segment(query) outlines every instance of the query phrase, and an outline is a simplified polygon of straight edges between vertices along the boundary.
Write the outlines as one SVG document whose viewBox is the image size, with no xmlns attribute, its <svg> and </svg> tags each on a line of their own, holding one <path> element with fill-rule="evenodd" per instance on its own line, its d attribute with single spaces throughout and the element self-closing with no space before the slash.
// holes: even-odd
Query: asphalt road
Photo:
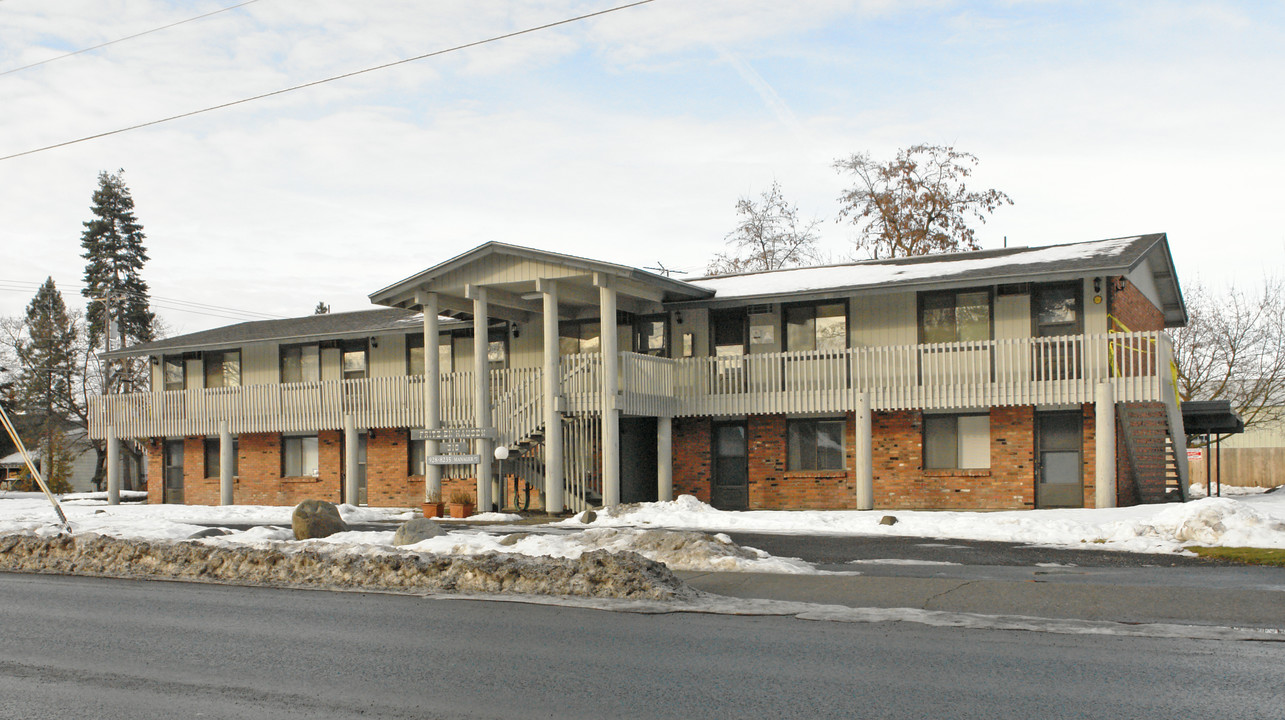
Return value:
<svg viewBox="0 0 1285 720">
<path fill-rule="evenodd" d="M 0 573 L 0 717 L 7 718 L 467 718 L 1039 718 L 1043 719 L 1157 717 L 1278 718 L 1285 643 L 1137 638 L 929 627 L 907 623 L 860 624 L 807 621 L 794 618 L 683 614 L 644 615 L 496 602 L 449 601 L 403 596 L 270 589 Z"/>
</svg>

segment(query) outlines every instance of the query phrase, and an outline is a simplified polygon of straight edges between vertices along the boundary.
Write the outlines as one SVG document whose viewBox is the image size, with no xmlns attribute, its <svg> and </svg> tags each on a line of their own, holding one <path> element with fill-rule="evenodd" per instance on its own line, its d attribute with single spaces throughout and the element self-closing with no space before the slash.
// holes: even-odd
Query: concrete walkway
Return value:
<svg viewBox="0 0 1285 720">
<path fill-rule="evenodd" d="M 849 575 L 799 575 L 679 572 L 679 576 L 699 590 L 731 597 L 767 599 L 861 607 L 910 608 L 995 615 L 1011 615 L 1123 622 L 1285 628 L 1285 587 L 1260 586 L 1245 588 L 1152 582 L 1143 577 L 1137 582 L 1124 573 L 1093 578 L 1062 578 L 1020 579 L 912 577 Z"/>
</svg>

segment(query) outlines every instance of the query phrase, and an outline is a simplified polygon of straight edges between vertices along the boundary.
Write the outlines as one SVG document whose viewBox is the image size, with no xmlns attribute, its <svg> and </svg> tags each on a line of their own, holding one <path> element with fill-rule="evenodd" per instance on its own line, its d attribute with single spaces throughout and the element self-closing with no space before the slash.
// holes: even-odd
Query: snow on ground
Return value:
<svg viewBox="0 0 1285 720">
<path fill-rule="evenodd" d="M 1183 504 L 1148 505 L 1129 508 L 987 512 L 937 511 L 719 511 L 689 495 L 670 502 L 628 505 L 598 512 L 590 524 L 582 515 L 545 526 L 504 526 L 519 516 L 496 513 L 475 516 L 470 520 L 493 523 L 483 527 L 456 527 L 444 522 L 447 534 L 404 549 L 439 554 L 476 555 L 492 552 L 573 559 L 593 550 L 633 551 L 678 570 L 795 573 L 816 572 L 808 563 L 740 547 L 724 535 L 704 533 L 744 532 L 886 536 L 1003 541 L 1053 546 L 1158 553 L 1181 552 L 1190 545 L 1285 548 L 1285 492 L 1226 492 L 1225 497 L 1203 498 Z M 227 533 L 199 540 L 211 545 L 264 547 L 295 543 L 290 527 L 293 507 L 124 504 L 109 506 L 100 494 L 65 495 L 62 505 L 74 533 L 144 540 L 184 540 L 217 526 Z M 52 509 L 42 494 L 0 492 L 0 535 L 25 532 L 48 537 L 61 532 Z M 400 551 L 392 546 L 393 531 L 354 530 L 298 545 L 339 554 L 382 554 Z M 399 522 L 418 516 L 415 510 L 403 508 L 366 508 L 340 504 L 339 511 L 348 523 Z M 898 518 L 894 525 L 879 524 L 886 514 Z"/>
<path fill-rule="evenodd" d="M 446 521 L 447 534 L 403 549 L 438 554 L 479 555 L 491 552 L 574 559 L 593 550 L 632 551 L 665 564 L 674 570 L 809 573 L 816 571 L 805 561 L 772 557 L 765 552 L 737 546 L 725 536 L 711 536 L 700 533 L 621 528 L 579 528 L 580 532 L 530 533 L 528 528 L 514 528 L 512 534 L 497 533 L 494 525 L 487 528 L 452 528 Z M 95 534 L 124 539 L 183 541 L 213 526 L 223 528 L 228 534 L 202 538 L 201 543 L 223 546 L 245 545 L 264 548 L 295 543 L 290 527 L 293 507 L 247 506 L 196 506 L 129 504 L 108 506 L 105 498 L 78 496 L 63 500 L 62 507 L 75 534 Z M 52 507 L 41 493 L 0 493 L 0 535 L 26 532 L 49 537 L 60 532 Z M 394 532 L 353 530 L 297 544 L 318 550 L 342 554 L 379 554 L 399 551 L 392 545 Z M 367 508 L 344 504 L 337 507 L 346 523 L 402 521 L 418 516 L 413 510 L 398 508 Z M 514 522 L 521 516 L 501 513 L 484 513 L 468 518 L 473 522 Z"/>
<path fill-rule="evenodd" d="M 628 505 L 598 512 L 590 527 L 656 527 L 724 532 L 754 532 L 800 534 L 899 536 L 1016 542 L 1060 547 L 1094 547 L 1110 550 L 1152 553 L 1180 552 L 1189 545 L 1285 548 L 1285 492 L 1259 492 L 1227 497 L 1204 498 L 1181 504 L 1164 504 L 1106 509 L 1035 510 L 988 512 L 936 511 L 719 511 L 691 496 L 680 496 L 676 501 Z M 581 524 L 582 515 L 555 524 L 566 527 Z M 888 514 L 898 519 L 894 525 L 881 525 L 879 520 Z"/>
</svg>

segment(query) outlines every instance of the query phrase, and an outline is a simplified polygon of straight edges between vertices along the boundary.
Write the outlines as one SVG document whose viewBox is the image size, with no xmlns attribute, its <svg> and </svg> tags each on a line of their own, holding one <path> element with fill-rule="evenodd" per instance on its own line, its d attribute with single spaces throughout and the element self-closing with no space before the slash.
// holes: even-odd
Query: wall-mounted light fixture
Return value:
<svg viewBox="0 0 1285 720">
<path fill-rule="evenodd" d="M 516 339 L 520 336 L 520 329 L 518 324 L 514 323 L 512 326 L 512 337 Z"/>
<path fill-rule="evenodd" d="M 681 311 L 675 311 L 675 320 L 676 324 L 681 325 L 683 324 L 683 316 Z"/>
<path fill-rule="evenodd" d="M 371 337 L 369 340 L 371 348 L 379 348 L 379 343 L 377 337 Z"/>
</svg>

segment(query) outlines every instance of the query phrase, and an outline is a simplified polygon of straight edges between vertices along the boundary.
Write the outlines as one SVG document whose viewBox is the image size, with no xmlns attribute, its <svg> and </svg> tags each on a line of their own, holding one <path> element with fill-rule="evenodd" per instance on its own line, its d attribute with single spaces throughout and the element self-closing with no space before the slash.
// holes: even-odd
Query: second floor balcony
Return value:
<svg viewBox="0 0 1285 720">
<path fill-rule="evenodd" d="M 564 413 L 598 415 L 606 406 L 633 415 L 673 417 L 792 413 L 834 413 L 855 410 L 859 393 L 867 393 L 872 410 L 963 409 L 1018 405 L 1066 405 L 1093 402 L 1098 383 L 1110 380 L 1117 402 L 1173 402 L 1172 343 L 1161 331 L 855 348 L 842 350 L 680 358 L 663 358 L 625 352 L 620 354 L 617 398 L 602 396 L 602 356 L 593 352 L 562 357 L 559 382 Z M 425 426 L 425 376 L 410 375 L 337 381 L 271 384 L 111 395 L 95 398 L 91 407 L 90 437 L 103 438 L 110 423 L 119 438 L 172 437 L 214 435 L 225 421 L 232 434 L 342 430 L 345 416 L 352 415 L 360 428 L 412 428 Z M 502 442 L 511 443 L 538 427 L 543 420 L 544 382 L 541 368 L 514 368 L 490 371 L 492 416 Z M 467 427 L 474 424 L 474 373 L 456 372 L 440 376 L 440 415 L 443 426 Z"/>
</svg>

